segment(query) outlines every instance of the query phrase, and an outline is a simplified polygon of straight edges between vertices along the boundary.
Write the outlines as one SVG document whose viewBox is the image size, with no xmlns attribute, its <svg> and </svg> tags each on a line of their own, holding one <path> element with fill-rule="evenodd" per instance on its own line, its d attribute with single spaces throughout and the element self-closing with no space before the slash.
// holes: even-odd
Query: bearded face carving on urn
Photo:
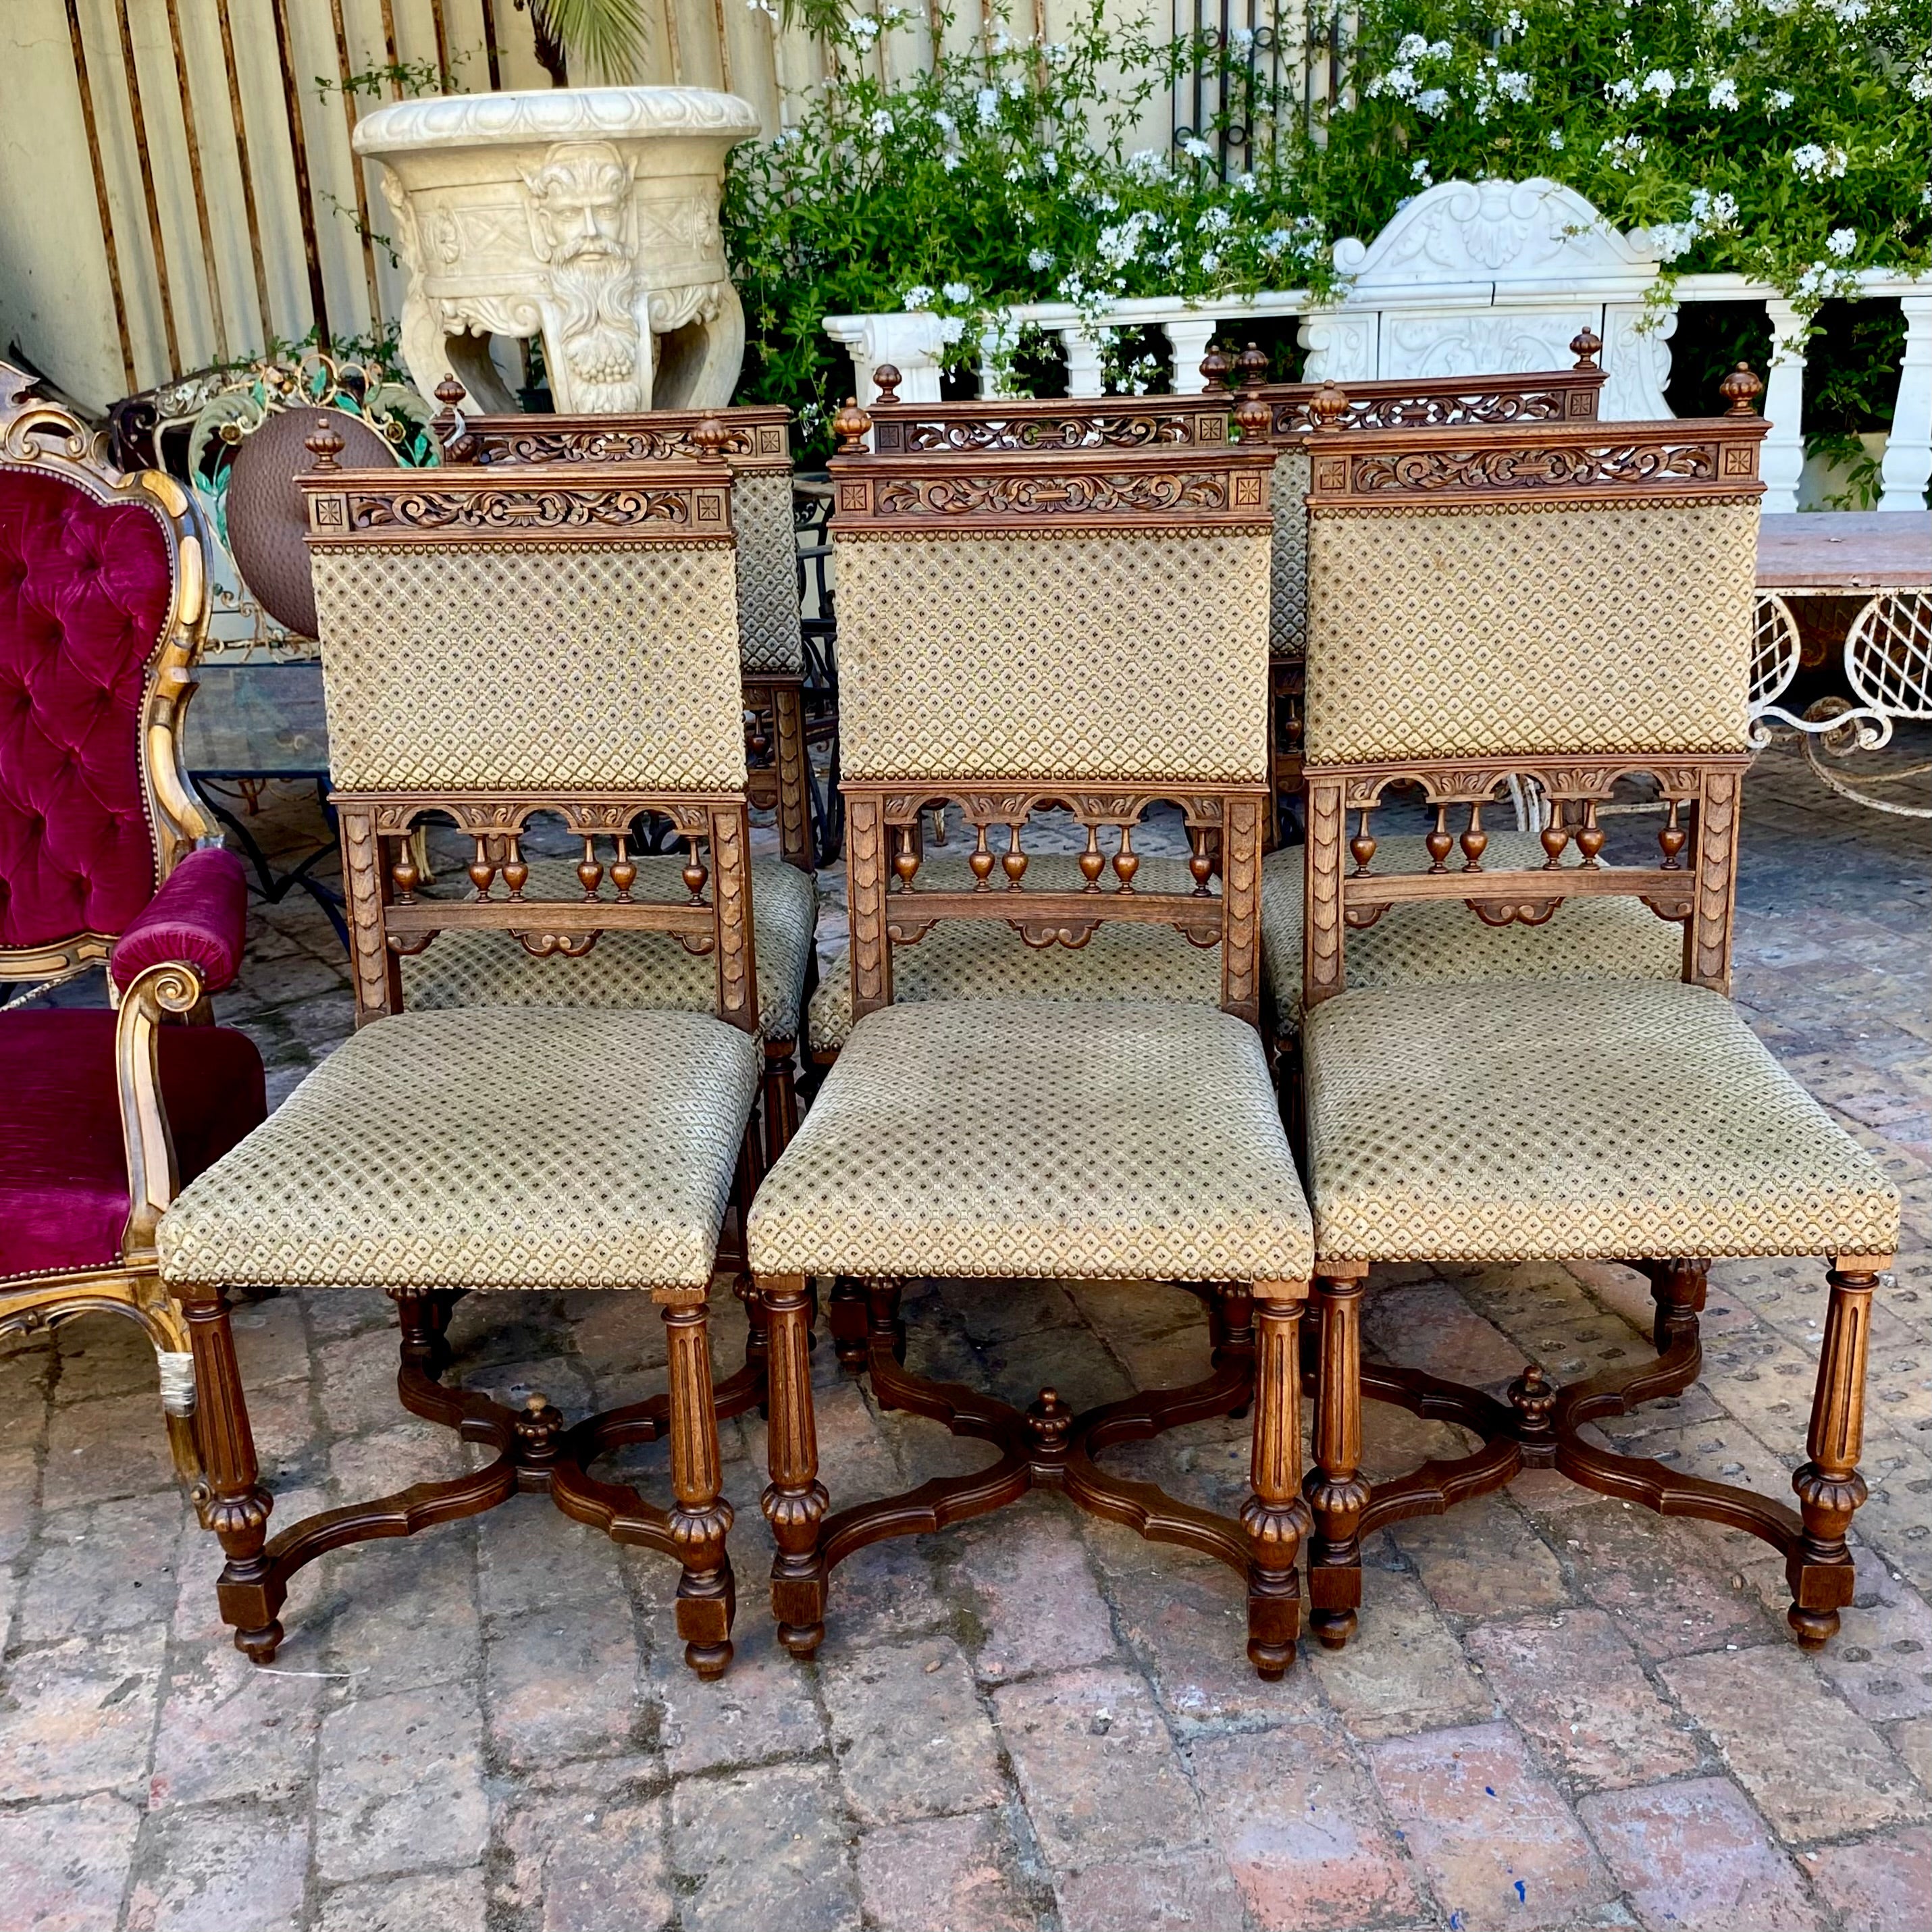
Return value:
<svg viewBox="0 0 1932 1932">
<path fill-rule="evenodd" d="M 607 88 L 430 98 L 394 104 L 365 116 L 355 132 L 357 151 L 379 163 L 409 281 L 400 316 L 404 361 L 424 394 L 453 374 L 482 410 L 513 411 L 518 404 L 489 350 L 491 337 L 542 338 L 553 406 L 562 412 L 601 414 L 725 405 L 731 400 L 742 357 L 743 315 L 724 264 L 718 216 L 724 160 L 731 146 L 758 131 L 754 110 L 734 96 L 701 89 Z"/>
</svg>

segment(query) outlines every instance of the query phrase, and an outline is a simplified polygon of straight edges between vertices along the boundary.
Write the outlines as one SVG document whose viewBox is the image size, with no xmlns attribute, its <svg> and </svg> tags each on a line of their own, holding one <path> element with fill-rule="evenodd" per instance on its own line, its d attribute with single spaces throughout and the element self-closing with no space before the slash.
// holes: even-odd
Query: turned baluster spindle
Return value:
<svg viewBox="0 0 1932 1932">
<path fill-rule="evenodd" d="M 988 827 L 983 823 L 977 826 L 975 848 L 969 856 L 969 866 L 974 876 L 976 891 L 990 890 L 989 880 L 994 863 L 994 856 L 988 846 Z"/>
<path fill-rule="evenodd" d="M 1141 861 L 1132 847 L 1132 825 L 1130 821 L 1120 824 L 1119 847 L 1112 862 L 1119 881 L 1118 890 L 1124 893 L 1130 893 L 1134 890 L 1133 880 Z"/>
<path fill-rule="evenodd" d="M 1029 855 L 1023 850 L 1022 836 L 1024 820 L 1014 821 L 1009 827 L 1010 836 L 1008 848 L 1001 857 L 1001 866 L 1009 882 L 1008 890 L 1018 889 L 1028 867 Z"/>
<path fill-rule="evenodd" d="M 1570 839 L 1564 800 L 1552 798 L 1550 802 L 1550 822 L 1540 832 L 1540 840 L 1547 856 L 1544 869 L 1558 869 Z"/>
<path fill-rule="evenodd" d="M 512 901 L 520 901 L 523 896 L 523 890 L 529 878 L 529 866 L 521 851 L 520 834 L 512 834 L 508 840 L 506 855 L 502 868 L 502 875 Z"/>
<path fill-rule="evenodd" d="M 1433 827 L 1426 837 L 1424 843 L 1432 862 L 1429 870 L 1434 874 L 1447 872 L 1447 860 L 1455 842 L 1447 826 L 1447 805 L 1437 804 Z"/>
<path fill-rule="evenodd" d="M 1084 881 L 1083 890 L 1092 892 L 1099 890 L 1098 881 L 1106 866 L 1106 857 L 1099 848 L 1099 826 L 1095 823 L 1087 828 L 1087 846 L 1079 856 L 1078 863 Z"/>
<path fill-rule="evenodd" d="M 398 855 L 390 869 L 398 904 L 407 904 L 415 903 L 415 890 L 422 878 L 416 862 L 413 840 L 406 834 L 398 842 Z"/>
<path fill-rule="evenodd" d="M 1466 860 L 1462 870 L 1466 872 L 1480 872 L 1481 856 L 1489 840 L 1481 826 L 1481 803 L 1477 801 L 1471 805 L 1468 827 L 1461 837 L 1460 844 Z"/>
<path fill-rule="evenodd" d="M 1598 822 L 1598 806 L 1594 800 L 1585 802 L 1583 822 L 1576 834 L 1576 840 L 1585 868 L 1597 868 L 1606 836 Z"/>
<path fill-rule="evenodd" d="M 909 825 L 901 828 L 899 832 L 899 848 L 894 862 L 894 870 L 902 887 L 910 888 L 920 864 L 920 857 L 916 848 L 913 828 Z"/>
<path fill-rule="evenodd" d="M 1349 842 L 1349 850 L 1355 862 L 1354 876 L 1368 875 L 1378 844 L 1371 830 L 1372 814 L 1369 808 L 1360 811 L 1358 832 Z"/>
<path fill-rule="evenodd" d="M 478 899 L 488 898 L 497 868 L 490 856 L 488 840 L 479 834 L 474 839 L 473 858 L 466 869 Z"/>
<path fill-rule="evenodd" d="M 1674 799 L 1669 801 L 1666 821 L 1658 834 L 1664 869 L 1682 869 L 1682 855 L 1688 840 L 1688 832 L 1682 823 L 1680 801 Z"/>
<path fill-rule="evenodd" d="M 1210 896 L 1210 884 L 1214 868 L 1214 858 L 1209 849 L 1209 831 L 1206 826 L 1192 828 L 1189 833 L 1191 848 L 1188 868 L 1195 882 L 1194 896 Z"/>
<path fill-rule="evenodd" d="M 710 874 L 702 856 L 700 842 L 693 839 L 689 844 L 681 875 L 692 904 L 697 904 L 704 903 L 703 896 Z"/>
<path fill-rule="evenodd" d="M 583 840 L 583 856 L 575 869 L 586 898 L 595 898 L 598 895 L 604 868 L 596 856 L 594 839 L 590 835 L 584 835 Z"/>
<path fill-rule="evenodd" d="M 638 866 L 628 854 L 627 835 L 620 833 L 616 836 L 614 858 L 608 872 L 620 902 L 628 903 L 638 875 Z"/>
</svg>

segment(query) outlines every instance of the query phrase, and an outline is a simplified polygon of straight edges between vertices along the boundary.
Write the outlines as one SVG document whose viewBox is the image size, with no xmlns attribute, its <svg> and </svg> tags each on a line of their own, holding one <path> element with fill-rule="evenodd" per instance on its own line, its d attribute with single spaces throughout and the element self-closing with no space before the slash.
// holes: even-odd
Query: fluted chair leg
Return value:
<svg viewBox="0 0 1932 1932">
<path fill-rule="evenodd" d="M 716 1678 L 726 1670 L 734 1652 L 730 1635 L 735 1610 L 734 1582 L 725 1543 L 734 1513 L 722 1494 L 722 1465 L 714 1402 L 706 1304 L 700 1300 L 666 1304 L 662 1311 L 667 1337 L 672 1486 L 676 1502 L 668 1521 L 684 1570 L 677 1590 L 676 1627 L 686 1642 L 686 1661 L 701 1678 Z"/>
<path fill-rule="evenodd" d="M 761 1504 L 778 1547 L 771 1574 L 772 1604 L 780 1641 L 794 1656 L 809 1659 L 823 1640 L 827 1570 L 820 1546 L 820 1528 L 830 1504 L 826 1490 L 819 1480 L 810 1367 L 811 1295 L 802 1276 L 773 1276 L 758 1283 L 770 1332 L 770 1408 L 767 1437 L 770 1478 Z"/>
<path fill-rule="evenodd" d="M 1248 1576 L 1249 1658 L 1262 1678 L 1278 1680 L 1293 1663 L 1300 1630 L 1300 1599 L 1297 1562 L 1310 1515 L 1300 1492 L 1300 1367 L 1298 1331 L 1306 1293 L 1302 1284 L 1258 1282 L 1253 1291 L 1257 1335 L 1250 1495 L 1240 1514 L 1252 1546 Z"/>
<path fill-rule="evenodd" d="M 1361 1594 L 1360 1526 L 1371 1491 L 1360 1469 L 1362 1440 L 1360 1317 L 1365 1269 L 1359 1274 L 1320 1273 L 1314 1285 L 1318 1331 L 1312 1468 L 1304 1485 L 1314 1524 L 1308 1562 L 1312 1628 L 1326 1648 L 1342 1648 L 1356 1629 Z"/>
</svg>

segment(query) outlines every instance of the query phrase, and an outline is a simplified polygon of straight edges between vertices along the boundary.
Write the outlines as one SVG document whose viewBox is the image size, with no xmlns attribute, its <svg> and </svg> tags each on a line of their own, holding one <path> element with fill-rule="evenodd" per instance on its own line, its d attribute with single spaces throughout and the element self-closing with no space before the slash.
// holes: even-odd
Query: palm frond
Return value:
<svg viewBox="0 0 1932 1932">
<path fill-rule="evenodd" d="M 606 82 L 626 82 L 635 79 L 635 64 L 650 44 L 650 21 L 641 0 L 538 0 L 552 32 L 566 44 L 572 60 Z"/>
</svg>

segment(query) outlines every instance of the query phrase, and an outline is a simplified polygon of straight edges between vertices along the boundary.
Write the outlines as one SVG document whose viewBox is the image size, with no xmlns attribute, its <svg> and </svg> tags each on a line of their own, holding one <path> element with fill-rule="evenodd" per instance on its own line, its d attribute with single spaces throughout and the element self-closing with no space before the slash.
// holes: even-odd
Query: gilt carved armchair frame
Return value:
<svg viewBox="0 0 1932 1932">
<path fill-rule="evenodd" d="M 1318 1258 L 1310 1372 L 1317 1388 L 1310 1588 L 1318 1635 L 1337 1648 L 1354 1628 L 1362 1539 L 1378 1527 L 1486 1492 L 1527 1467 L 1553 1467 L 1589 1490 L 1749 1531 L 1784 1554 L 1795 1600 L 1790 1620 L 1803 1643 L 1823 1642 L 1852 1587 L 1844 1533 L 1864 1489 L 1857 1472 L 1870 1301 L 1891 1256 L 1843 1252 L 1832 1256 L 1830 1297 L 1806 1463 L 1794 1480 L 1799 1508 L 1604 1448 L 1580 1432 L 1588 1424 L 1683 1391 L 1697 1376 L 1708 1260 L 1669 1256 L 1630 1261 L 1652 1282 L 1658 1359 L 1559 1388 L 1532 1366 L 1510 1385 L 1505 1400 L 1413 1370 L 1361 1362 L 1359 1324 L 1366 1262 Z M 1312 743 L 1306 773 L 1304 1000 L 1309 1013 L 1344 992 L 1346 938 L 1401 902 L 1460 900 L 1486 924 L 1542 923 L 1570 896 L 1630 896 L 1684 928 L 1683 980 L 1728 995 L 1744 748 L 1754 520 L 1707 568 L 1720 576 L 1738 648 L 1736 687 L 1705 707 L 1702 748 L 1580 749 L 1574 742 L 1454 755 L 1326 756 L 1327 729 Z M 1309 502 L 1316 538 L 1356 519 L 1536 511 L 1751 508 L 1762 494 L 1757 458 L 1767 426 L 1750 406 L 1762 386 L 1742 369 L 1724 386 L 1734 406 L 1721 418 L 1636 424 L 1557 420 L 1336 431 L 1348 398 L 1316 399 Z M 1470 1430 L 1482 1446 L 1369 1490 L 1361 1480 L 1359 1411 L 1342 1394 L 1348 1389 Z M 1487 868 L 1483 814 L 1503 802 L 1509 780 L 1534 779 L 1550 803 L 1540 868 Z M 1652 780 L 1664 813 L 1654 863 L 1603 866 L 1604 811 L 1620 779 Z M 1377 872 L 1373 814 L 1392 784 L 1418 785 L 1433 818 L 1425 872 Z M 1672 567 L 1694 579 L 1698 560 L 1677 555 Z M 1437 728 L 1404 717 L 1388 733 Z M 1592 706 L 1570 714 L 1587 736 Z M 1471 681 L 1444 664 L 1435 678 Z"/>
<path fill-rule="evenodd" d="M 782 857 L 803 871 L 812 871 L 814 844 L 802 699 L 804 670 L 791 494 L 790 411 L 779 406 L 743 406 L 615 416 L 489 416 L 464 412 L 464 390 L 452 378 L 436 391 L 444 412 L 436 420 L 446 464 L 489 466 L 688 463 L 702 458 L 714 424 L 723 434 L 721 451 L 736 481 L 751 485 L 734 490 L 734 517 L 738 543 L 739 604 L 746 709 L 755 716 L 747 789 L 754 806 L 776 813 Z"/>
<path fill-rule="evenodd" d="M 61 406 L 32 396 L 29 377 L 0 363 L 0 469 L 53 478 L 102 506 L 132 505 L 152 518 L 165 549 L 172 590 L 148 655 L 137 735 L 142 802 L 157 892 L 192 850 L 220 846 L 220 836 L 196 796 L 185 766 L 181 728 L 209 617 L 204 525 L 196 505 L 172 478 L 158 470 L 122 472 L 108 460 L 104 438 Z M 200 1464 L 194 1432 L 196 1384 L 187 1322 L 158 1279 L 154 1229 L 178 1187 L 176 1156 L 160 1090 L 159 1028 L 170 1022 L 209 1020 L 204 980 L 195 962 L 184 959 L 148 964 L 124 986 L 110 976 L 109 994 L 117 1010 L 114 1059 L 130 1202 L 116 1265 L 0 1282 L 0 1334 L 23 1334 L 99 1310 L 122 1312 L 140 1323 L 156 1349 L 164 1410 L 177 1472 L 190 1484 L 199 1480 Z M 0 981 L 45 987 L 109 962 L 122 934 L 85 929 L 43 944 L 0 948 Z"/>
</svg>

